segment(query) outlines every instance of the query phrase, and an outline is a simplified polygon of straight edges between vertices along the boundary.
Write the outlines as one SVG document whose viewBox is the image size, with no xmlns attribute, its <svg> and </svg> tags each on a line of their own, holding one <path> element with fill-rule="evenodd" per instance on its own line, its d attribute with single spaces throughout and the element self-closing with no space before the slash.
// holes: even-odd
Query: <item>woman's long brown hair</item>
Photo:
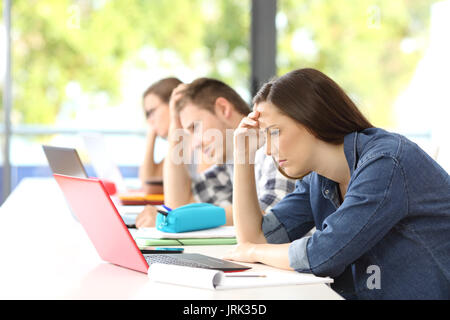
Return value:
<svg viewBox="0 0 450 320">
<path fill-rule="evenodd" d="M 374 127 L 359 110 L 353 102 L 341 87 L 329 77 L 317 70 L 309 68 L 305 68 L 292 71 L 275 80 L 272 80 L 263 85 L 252 101 L 254 105 L 265 101 L 272 103 L 282 113 L 288 116 L 302 125 L 312 134 L 320 140 L 337 145 L 343 143 L 345 136 L 350 133 L 365 130 L 363 129 Z M 293 179 L 298 179 L 289 176 L 276 164 L 280 172 L 287 177 Z"/>
</svg>

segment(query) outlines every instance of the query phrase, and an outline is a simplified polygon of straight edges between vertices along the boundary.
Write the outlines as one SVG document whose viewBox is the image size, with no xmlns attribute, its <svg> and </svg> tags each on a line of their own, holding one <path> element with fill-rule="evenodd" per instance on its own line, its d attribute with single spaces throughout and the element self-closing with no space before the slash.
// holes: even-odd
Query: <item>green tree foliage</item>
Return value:
<svg viewBox="0 0 450 320">
<path fill-rule="evenodd" d="M 249 73 L 250 1 L 236 0 L 15 0 L 12 7 L 13 41 L 13 90 L 15 123 L 52 124 L 61 107 L 67 99 L 66 87 L 72 80 L 80 84 L 84 93 L 105 92 L 111 105 L 120 103 L 121 71 L 125 62 L 135 59 L 137 52 L 144 47 L 175 52 L 185 65 L 195 70 L 199 63 L 210 66 L 207 76 L 219 78 L 234 86 L 248 87 Z M 433 0 L 331 0 L 278 0 L 278 75 L 300 67 L 315 67 L 329 75 L 345 88 L 376 126 L 392 126 L 391 108 L 396 97 L 408 83 L 427 43 L 408 54 L 401 50 L 402 40 L 410 38 L 421 41 L 428 37 L 429 10 Z M 200 49 L 203 55 L 200 63 L 195 55 Z"/>
<path fill-rule="evenodd" d="M 393 126 L 392 111 L 393 103 L 400 92 L 408 85 L 418 61 L 423 55 L 426 44 L 431 4 L 437 1 L 415 0 L 360 0 L 356 1 L 340 0 L 303 0 L 279 0 L 279 10 L 287 22 L 284 29 L 280 30 L 278 42 L 278 71 L 280 75 L 291 70 L 305 66 L 318 68 L 343 86 L 376 126 Z M 402 42 L 409 37 L 418 42 L 423 41 L 421 48 L 410 53 L 406 53 L 401 50 Z M 300 43 L 305 43 L 306 48 L 300 47 L 296 52 L 293 48 L 297 39 Z M 308 47 L 308 41 L 300 41 L 306 38 L 312 41 Z M 308 54 L 301 54 L 302 49 Z M 296 39 L 295 34 L 301 35 Z"/>
<path fill-rule="evenodd" d="M 220 61 L 232 55 L 237 47 L 247 51 L 248 33 L 248 1 L 230 0 L 83 0 L 16 0 L 12 5 L 14 112 L 20 117 L 16 122 L 32 124 L 52 124 L 66 98 L 65 88 L 69 82 L 75 81 L 81 85 L 83 92 L 89 93 L 106 92 L 112 105 L 120 101 L 120 73 L 124 62 L 132 58 L 139 49 L 148 46 L 158 50 L 169 49 L 175 52 L 189 67 L 193 59 L 191 55 L 199 48 L 206 48 L 208 61 L 212 66 L 211 76 L 219 76 L 217 66 Z M 248 71 L 248 55 L 242 59 L 235 59 L 238 63 L 233 74 L 228 75 L 227 81 L 246 78 Z"/>
</svg>

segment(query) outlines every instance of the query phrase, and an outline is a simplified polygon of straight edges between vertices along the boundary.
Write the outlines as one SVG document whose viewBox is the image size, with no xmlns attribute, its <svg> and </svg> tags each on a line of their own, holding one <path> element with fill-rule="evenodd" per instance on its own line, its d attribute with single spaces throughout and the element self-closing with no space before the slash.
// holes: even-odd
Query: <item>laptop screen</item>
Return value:
<svg viewBox="0 0 450 320">
<path fill-rule="evenodd" d="M 70 148 L 58 147 L 43 145 L 43 149 L 51 169 L 54 174 L 60 174 L 69 176 L 73 176 L 83 178 L 87 178 L 88 176 L 77 152 L 76 149 Z"/>
<path fill-rule="evenodd" d="M 100 180 L 71 177 L 55 174 L 54 176 L 72 210 L 75 214 L 102 259 L 111 263 L 138 271 L 147 273 L 148 269 L 148 265 L 111 200 Z"/>
</svg>

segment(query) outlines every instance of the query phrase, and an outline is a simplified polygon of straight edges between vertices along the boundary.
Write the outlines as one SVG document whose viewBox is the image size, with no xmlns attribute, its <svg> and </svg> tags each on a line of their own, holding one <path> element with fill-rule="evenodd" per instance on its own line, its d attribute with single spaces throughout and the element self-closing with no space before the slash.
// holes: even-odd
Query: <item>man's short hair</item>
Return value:
<svg viewBox="0 0 450 320">
<path fill-rule="evenodd" d="M 188 85 L 182 92 L 183 97 L 179 101 L 176 106 L 177 111 L 180 112 L 185 107 L 187 103 L 191 103 L 200 108 L 208 110 L 213 113 L 216 113 L 214 108 L 217 98 L 222 97 L 229 101 L 234 107 L 236 111 L 243 115 L 247 115 L 251 111 L 248 105 L 234 89 L 221 81 L 209 78 L 198 78 Z"/>
</svg>

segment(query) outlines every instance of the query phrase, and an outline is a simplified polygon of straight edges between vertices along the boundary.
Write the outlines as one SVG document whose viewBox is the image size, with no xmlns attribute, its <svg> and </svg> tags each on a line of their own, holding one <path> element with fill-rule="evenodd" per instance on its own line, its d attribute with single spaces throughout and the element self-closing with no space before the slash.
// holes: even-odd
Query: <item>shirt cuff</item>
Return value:
<svg viewBox="0 0 450 320">
<path fill-rule="evenodd" d="M 291 243 L 288 251 L 289 261 L 290 267 L 294 269 L 299 272 L 305 272 L 312 273 L 307 255 L 307 247 L 308 241 L 311 237 L 304 237 Z"/>
<path fill-rule="evenodd" d="M 290 241 L 286 230 L 272 211 L 268 211 L 268 213 L 263 216 L 262 226 L 262 230 L 267 241 L 269 243 L 281 244 L 282 243 L 289 243 Z"/>
</svg>

